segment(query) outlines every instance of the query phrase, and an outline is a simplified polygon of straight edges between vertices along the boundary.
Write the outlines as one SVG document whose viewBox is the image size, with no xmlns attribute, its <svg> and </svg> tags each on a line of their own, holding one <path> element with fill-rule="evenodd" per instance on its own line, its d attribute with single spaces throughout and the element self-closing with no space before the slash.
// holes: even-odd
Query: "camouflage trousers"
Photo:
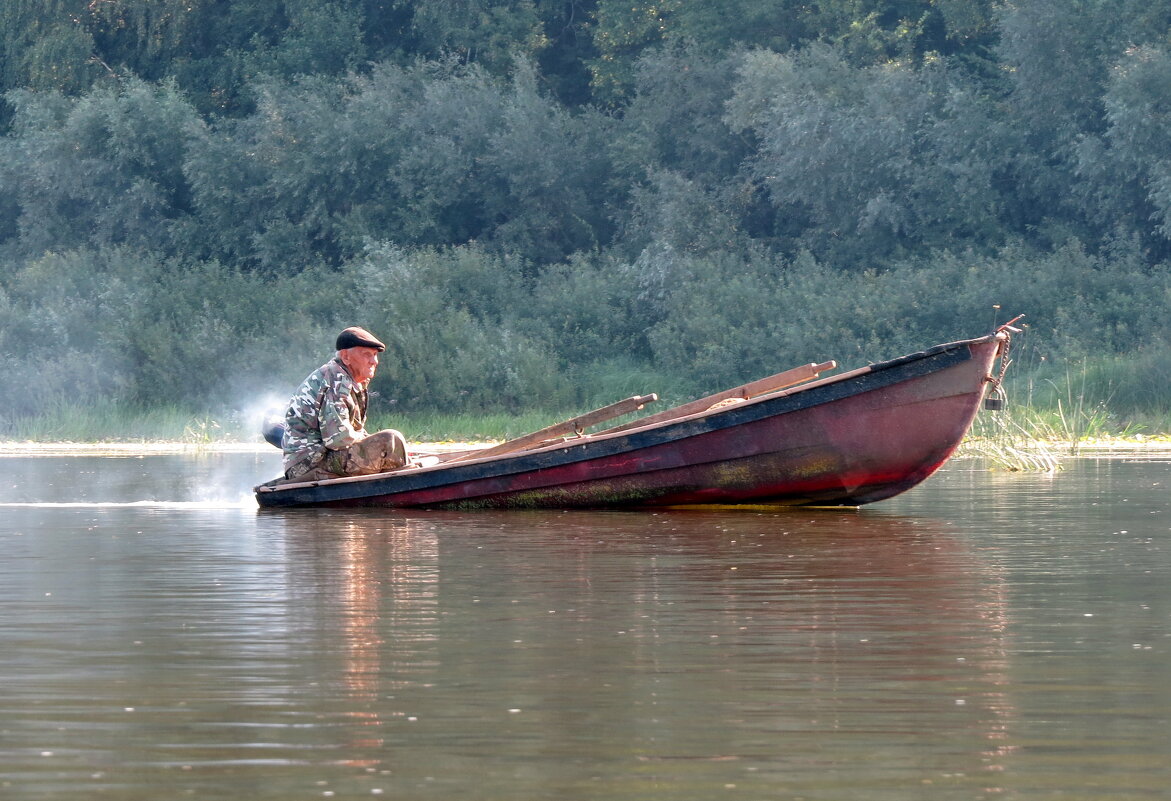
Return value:
<svg viewBox="0 0 1171 801">
<path fill-rule="evenodd" d="M 325 457 L 313 467 L 297 466 L 285 478 L 289 480 L 312 481 L 349 476 L 358 476 L 390 471 L 403 467 L 409 461 L 405 439 L 398 430 L 388 429 L 372 434 L 345 449 L 327 451 Z"/>
</svg>

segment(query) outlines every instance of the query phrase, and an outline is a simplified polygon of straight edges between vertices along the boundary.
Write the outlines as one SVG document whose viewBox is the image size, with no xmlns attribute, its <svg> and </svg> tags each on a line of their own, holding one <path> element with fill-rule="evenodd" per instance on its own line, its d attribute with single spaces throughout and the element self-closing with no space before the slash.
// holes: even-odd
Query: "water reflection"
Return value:
<svg viewBox="0 0 1171 801">
<path fill-rule="evenodd" d="M 483 752 L 532 758 L 532 748 L 566 757 L 588 743 L 634 781 L 668 782 L 662 766 L 719 760 L 752 765 L 754 775 L 803 769 L 808 753 L 775 742 L 814 733 L 839 732 L 847 745 L 858 735 L 872 748 L 876 727 L 887 747 L 920 745 L 934 733 L 945 739 L 974 737 L 970 768 L 989 772 L 1008 751 L 1002 739 L 1013 713 L 1005 682 L 1003 578 L 941 521 L 883 515 L 689 512 L 633 513 L 322 513 L 265 513 L 262 521 L 288 543 L 289 585 L 315 587 L 314 629 L 338 633 L 337 660 L 351 722 L 361 727 L 345 745 L 348 765 L 434 772 L 435 753 L 485 769 Z M 392 756 L 405 749 L 414 756 L 405 762 Z"/>
<path fill-rule="evenodd" d="M 1044 481 L 953 469 L 896 502 L 860 511 L 505 512 L 269 511 L 198 499 L 189 476 L 157 474 L 140 481 L 141 463 L 115 459 L 76 481 L 42 461 L 30 473 L 5 472 L 0 508 L 0 797 L 22 801 L 73 796 L 153 800 L 165 786 L 169 797 L 276 799 L 383 794 L 412 799 L 645 798 L 704 801 L 719 796 L 895 799 L 1003 797 L 1157 797 L 1171 780 L 1165 730 L 1171 711 L 1166 655 L 1171 629 L 1165 473 L 1129 465 L 1088 465 Z M 149 462 L 154 472 L 184 469 L 181 463 Z"/>
</svg>

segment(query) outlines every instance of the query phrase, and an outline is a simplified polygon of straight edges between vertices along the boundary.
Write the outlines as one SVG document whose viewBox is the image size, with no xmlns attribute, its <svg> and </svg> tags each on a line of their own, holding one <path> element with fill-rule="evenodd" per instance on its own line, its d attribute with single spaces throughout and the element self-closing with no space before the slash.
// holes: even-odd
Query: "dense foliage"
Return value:
<svg viewBox="0 0 1171 801">
<path fill-rule="evenodd" d="M 10 382 L 0 389 L 0 416 L 28 415 L 77 398 L 228 409 L 268 392 L 281 396 L 324 358 L 337 328 L 363 323 L 391 343 L 375 386 L 386 408 L 476 410 L 582 407 L 640 391 L 682 396 L 828 357 L 849 366 L 987 330 L 1014 312 L 1030 315 L 1031 369 L 1059 373 L 1096 364 L 1103 389 L 1130 409 L 1168 410 L 1171 394 L 1151 390 L 1150 369 L 1168 371 L 1171 305 L 1171 0 L 727 0 L 561 0 L 8 0 L 0 8 L 0 355 L 37 383 Z"/>
</svg>

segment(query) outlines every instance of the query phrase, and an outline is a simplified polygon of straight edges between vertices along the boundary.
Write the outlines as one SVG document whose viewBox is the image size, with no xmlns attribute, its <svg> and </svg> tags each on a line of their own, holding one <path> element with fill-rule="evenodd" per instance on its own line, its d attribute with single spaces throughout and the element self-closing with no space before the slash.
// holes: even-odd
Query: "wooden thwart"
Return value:
<svg viewBox="0 0 1171 801">
<path fill-rule="evenodd" d="M 837 368 L 836 361 L 831 360 L 818 364 L 807 364 L 718 393 L 618 426 L 595 433 L 602 434 L 609 434 L 641 427 L 705 411 L 720 402 L 731 399 L 746 400 L 793 386 L 817 378 L 820 373 Z"/>
<path fill-rule="evenodd" d="M 448 463 L 500 455 L 536 447 L 548 441 L 567 436 L 583 433 L 584 429 L 597 424 L 641 409 L 647 404 L 658 400 L 658 396 L 653 393 L 642 396 L 634 396 L 518 438 L 504 442 L 494 446 L 461 454 L 447 461 Z"/>
</svg>

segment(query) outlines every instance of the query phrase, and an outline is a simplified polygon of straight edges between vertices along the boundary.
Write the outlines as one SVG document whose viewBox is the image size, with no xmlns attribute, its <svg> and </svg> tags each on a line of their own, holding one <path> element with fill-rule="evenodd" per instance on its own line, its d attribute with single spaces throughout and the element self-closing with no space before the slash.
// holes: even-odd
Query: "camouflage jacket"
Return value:
<svg viewBox="0 0 1171 801">
<path fill-rule="evenodd" d="M 326 451 L 343 449 L 363 439 L 368 399 L 366 387 L 356 382 L 339 359 L 335 357 L 307 377 L 294 394 L 285 415 L 285 431 L 282 442 L 284 467 L 286 471 L 303 463 L 313 467 L 324 458 Z"/>
</svg>

